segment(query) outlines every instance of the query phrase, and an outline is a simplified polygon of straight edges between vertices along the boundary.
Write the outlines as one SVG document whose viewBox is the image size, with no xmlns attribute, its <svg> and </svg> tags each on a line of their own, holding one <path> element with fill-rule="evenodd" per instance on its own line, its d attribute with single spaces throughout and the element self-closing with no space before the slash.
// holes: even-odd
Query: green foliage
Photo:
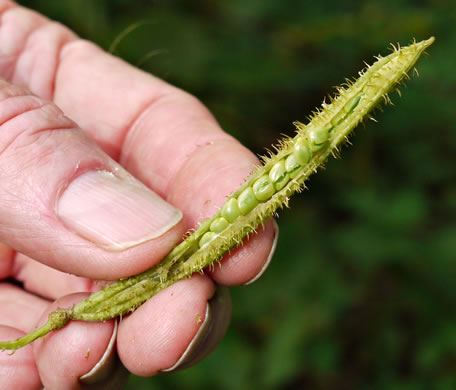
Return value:
<svg viewBox="0 0 456 390">
<path fill-rule="evenodd" d="M 381 389 L 408 390 L 456 388 L 456 318 L 454 309 L 456 302 L 456 126 L 454 106 L 456 99 L 456 32 L 454 25 L 456 2 L 449 0 L 414 1 L 410 0 L 327 1 L 323 2 L 289 0 L 147 1 L 105 0 L 25 1 L 21 2 L 65 23 L 83 36 L 108 48 L 119 34 L 134 23 L 144 22 L 117 45 L 116 53 L 136 65 L 150 53 L 158 53 L 144 60 L 141 67 L 198 96 L 213 112 L 223 127 L 258 154 L 275 141 L 281 132 L 292 134 L 292 120 L 303 120 L 344 77 L 355 76 L 363 61 L 382 50 L 387 42 L 409 43 L 412 36 L 419 40 L 435 35 L 437 40 L 429 54 L 419 65 L 421 77 L 402 90 L 403 98 L 391 97 L 398 107 L 375 114 L 380 124 L 367 123 L 357 131 L 352 148 L 342 150 L 342 160 L 328 162 L 327 169 L 309 181 L 309 190 L 291 200 L 292 212 L 283 211 L 279 220 L 281 235 L 275 258 L 266 274 L 252 286 L 233 288 L 234 309 L 233 323 L 223 344 L 201 364 L 184 372 L 149 379 L 131 378 L 130 389 L 196 388 L 202 389 Z"/>
</svg>

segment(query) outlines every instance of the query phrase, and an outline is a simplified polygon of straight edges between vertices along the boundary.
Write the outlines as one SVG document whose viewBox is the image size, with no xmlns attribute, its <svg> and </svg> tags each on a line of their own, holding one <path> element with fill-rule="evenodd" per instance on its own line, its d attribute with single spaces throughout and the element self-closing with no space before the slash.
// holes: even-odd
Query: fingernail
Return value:
<svg viewBox="0 0 456 390">
<path fill-rule="evenodd" d="M 275 252 L 278 240 L 279 234 L 279 229 L 278 225 L 274 219 L 273 218 L 274 236 L 273 243 L 270 252 L 266 261 L 258 274 L 250 280 L 243 285 L 247 285 L 251 284 L 256 281 L 261 277 L 268 267 L 272 259 Z"/>
<path fill-rule="evenodd" d="M 118 177 L 108 171 L 89 171 L 76 178 L 65 190 L 58 201 L 56 209 L 57 213 L 67 228 L 99 246 L 109 250 L 116 251 L 123 250 L 161 236 L 177 224 L 182 218 L 182 213 L 134 178 L 128 175 Z"/>
<path fill-rule="evenodd" d="M 121 363 L 116 351 L 116 342 L 118 325 L 118 321 L 116 319 L 114 330 L 105 352 L 102 357 L 92 369 L 87 373 L 79 378 L 79 382 L 84 385 L 83 388 L 92 390 L 99 389 L 121 389 L 127 382 L 129 374 L 125 367 Z"/>
<path fill-rule="evenodd" d="M 210 354 L 221 341 L 226 333 L 231 319 L 231 296 L 228 288 L 223 286 L 217 286 L 214 296 L 208 301 L 206 311 L 205 318 L 198 331 L 179 360 L 171 367 L 167 369 L 161 370 L 161 373 L 168 373 L 190 367 L 197 363 Z"/>
</svg>

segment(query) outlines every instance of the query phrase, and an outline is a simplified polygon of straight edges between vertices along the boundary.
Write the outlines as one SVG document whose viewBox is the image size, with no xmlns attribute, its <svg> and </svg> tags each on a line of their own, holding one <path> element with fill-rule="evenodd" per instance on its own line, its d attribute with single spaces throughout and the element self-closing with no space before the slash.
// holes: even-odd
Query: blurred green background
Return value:
<svg viewBox="0 0 456 390">
<path fill-rule="evenodd" d="M 387 54 L 389 42 L 405 44 L 434 35 L 438 39 L 418 66 L 421 77 L 412 79 L 402 91 L 403 98 L 391 96 L 395 106 L 376 113 L 379 124 L 369 122 L 359 128 L 352 140 L 354 146 L 343 150 L 341 160 L 330 160 L 326 168 L 308 182 L 310 189 L 291 201 L 292 210 L 283 210 L 279 220 L 281 234 L 275 258 L 266 274 L 253 286 L 232 288 L 234 308 L 232 325 L 224 341 L 212 355 L 196 367 L 172 375 L 149 378 L 130 377 L 129 389 L 442 389 L 456 389 L 456 114 L 456 1 L 448 0 L 299 1 L 295 0 L 127 0 L 58 0 L 19 1 L 73 28 L 78 34 L 108 49 L 124 30 L 136 23 L 141 25 L 123 38 L 114 53 L 199 97 L 213 112 L 223 127 L 256 153 L 275 142 L 281 133 L 293 134 L 292 120 L 303 120 L 346 77 L 352 77 L 378 53 Z"/>
</svg>

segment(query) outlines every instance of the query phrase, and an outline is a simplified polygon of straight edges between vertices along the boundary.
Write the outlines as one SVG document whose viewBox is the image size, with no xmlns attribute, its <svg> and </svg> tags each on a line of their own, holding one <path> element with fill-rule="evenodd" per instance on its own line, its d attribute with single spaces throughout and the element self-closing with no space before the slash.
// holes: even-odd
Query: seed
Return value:
<svg viewBox="0 0 456 390">
<path fill-rule="evenodd" d="M 255 197 L 260 201 L 265 201 L 272 197 L 272 196 L 275 192 L 275 190 L 274 186 L 271 182 L 268 175 L 264 175 L 255 181 L 255 182 L 252 187 Z"/>
<path fill-rule="evenodd" d="M 321 149 L 328 140 L 329 135 L 326 126 L 325 127 L 321 127 L 312 129 L 309 133 L 310 147 L 311 152 Z"/>
<path fill-rule="evenodd" d="M 286 158 L 285 165 L 286 170 L 290 177 L 291 178 L 292 178 L 296 177 L 299 172 L 301 165 L 297 162 L 295 157 L 293 153 Z"/>
<path fill-rule="evenodd" d="M 253 209 L 258 205 L 258 201 L 253 192 L 252 188 L 248 187 L 239 195 L 238 200 L 238 206 L 240 211 L 242 215 L 246 215 Z"/>
<path fill-rule="evenodd" d="M 312 156 L 312 154 L 307 141 L 305 138 L 299 138 L 296 142 L 294 146 L 294 151 L 293 153 L 298 164 L 303 165 L 307 164 L 310 160 Z"/>
<path fill-rule="evenodd" d="M 234 198 L 230 198 L 224 205 L 222 208 L 221 213 L 222 217 L 224 217 L 227 221 L 231 223 L 238 218 L 241 213 L 238 206 L 238 200 Z"/>
<path fill-rule="evenodd" d="M 210 232 L 206 232 L 201 238 L 199 242 L 199 247 L 202 248 L 208 244 L 216 235 L 216 233 L 212 232 L 208 231 Z"/>
<path fill-rule="evenodd" d="M 361 94 L 354 97 L 347 102 L 344 107 L 344 111 L 347 113 L 349 113 L 353 111 L 356 108 L 360 101 L 362 95 Z"/>
<path fill-rule="evenodd" d="M 276 190 L 278 191 L 282 189 L 288 182 L 289 180 L 289 176 L 286 171 L 285 164 L 286 163 L 282 160 L 281 160 L 275 164 L 271 169 L 269 173 L 269 177 L 270 179 L 274 184 Z"/>
<path fill-rule="evenodd" d="M 217 218 L 212 222 L 210 226 L 210 230 L 215 233 L 220 233 L 226 229 L 229 225 L 229 223 L 224 217 L 220 217 L 218 218 Z"/>
</svg>

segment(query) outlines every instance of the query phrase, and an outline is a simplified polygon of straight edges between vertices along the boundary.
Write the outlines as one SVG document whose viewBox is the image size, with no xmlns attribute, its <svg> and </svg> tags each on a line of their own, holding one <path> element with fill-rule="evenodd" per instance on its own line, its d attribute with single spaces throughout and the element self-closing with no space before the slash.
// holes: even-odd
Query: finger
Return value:
<svg viewBox="0 0 456 390">
<path fill-rule="evenodd" d="M 11 276 L 16 280 L 22 283 L 24 288 L 28 291 L 48 299 L 53 300 L 63 296 L 78 292 L 88 292 L 98 290 L 101 286 L 101 282 L 98 286 L 96 282 L 89 279 L 69 274 L 50 267 L 28 257 L 22 254 L 18 253 L 15 258 L 14 271 Z"/>
<path fill-rule="evenodd" d="M 182 280 L 159 293 L 140 307 L 130 316 L 122 320 L 119 325 L 118 344 L 117 346 L 120 358 L 129 371 L 139 376 L 151 376 L 162 370 L 172 367 L 180 358 L 204 321 L 206 313 L 207 301 L 213 295 L 214 285 L 207 276 L 195 275 L 190 279 Z"/>
<path fill-rule="evenodd" d="M 102 358 L 109 344 L 114 328 L 114 320 L 103 322 L 92 322 L 72 321 L 62 329 L 55 331 L 36 341 L 33 345 L 33 350 L 40 376 L 44 387 L 48 389 L 79 389 L 79 378 L 89 372 Z M 89 295 L 80 293 L 67 296 L 53 303 L 42 316 L 39 322 L 41 324 L 46 321 L 49 313 L 60 307 L 70 307 Z"/>
<path fill-rule="evenodd" d="M 32 347 L 29 345 L 19 350 L 12 354 L 8 351 L 0 351 L 0 389 L 12 389 L 35 390 L 42 388 L 40 378 L 35 363 Z M 0 341 L 16 339 L 23 336 L 25 332 L 6 326 L 0 325 Z"/>
<path fill-rule="evenodd" d="M 56 106 L 4 81 L 0 81 L 0 193 L 0 240 L 19 251 L 52 267 L 81 276 L 90 276 L 97 279 L 114 278 L 135 274 L 151 266 L 165 255 L 181 236 L 183 229 L 180 212 L 142 185 L 92 143 L 74 123 L 64 116 Z"/>
<path fill-rule="evenodd" d="M 0 283 L 0 311 L 2 314 L 0 318 L 0 324 L 3 325 L 12 327 L 25 332 L 31 331 L 34 327 L 37 321 L 44 311 L 50 306 L 50 302 L 36 296 L 8 283 Z"/>
</svg>

